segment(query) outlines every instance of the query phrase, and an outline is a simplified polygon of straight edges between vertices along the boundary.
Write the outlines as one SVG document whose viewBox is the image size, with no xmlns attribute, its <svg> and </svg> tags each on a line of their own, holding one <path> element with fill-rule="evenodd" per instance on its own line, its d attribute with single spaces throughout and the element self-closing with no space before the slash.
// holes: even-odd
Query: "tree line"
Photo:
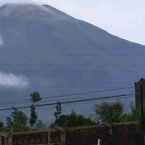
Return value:
<svg viewBox="0 0 145 145">
<path fill-rule="evenodd" d="M 86 126 L 106 123 L 113 124 L 111 123 L 127 122 L 136 121 L 138 120 L 140 115 L 139 111 L 132 107 L 131 111 L 127 113 L 123 110 L 123 105 L 119 102 L 117 102 L 111 103 L 104 102 L 100 104 L 95 106 L 95 109 L 96 117 L 93 119 L 89 117 L 84 116 L 73 111 L 69 114 L 63 114 L 61 110 L 61 103 L 59 103 L 56 107 L 55 118 L 54 122 L 50 125 L 50 127 L 54 127 L 58 126 L 63 127 L 69 127 Z M 6 118 L 6 122 L 0 122 L 0 130 L 7 131 L 24 131 L 39 128 L 44 128 L 48 127 L 48 125 L 38 118 L 38 116 L 36 108 L 36 103 L 40 101 L 42 99 L 39 93 L 40 92 L 34 92 L 30 95 L 31 97 L 30 117 L 27 116 L 26 113 L 14 107 L 10 116 Z"/>
</svg>

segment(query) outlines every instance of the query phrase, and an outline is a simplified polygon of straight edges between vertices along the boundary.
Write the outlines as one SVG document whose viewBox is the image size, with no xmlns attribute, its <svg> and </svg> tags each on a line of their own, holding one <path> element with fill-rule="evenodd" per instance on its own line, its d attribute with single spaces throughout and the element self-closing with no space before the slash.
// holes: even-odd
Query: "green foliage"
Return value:
<svg viewBox="0 0 145 145">
<path fill-rule="evenodd" d="M 7 117 L 7 126 L 8 128 L 13 130 L 14 131 L 22 131 L 28 129 L 27 122 L 28 119 L 24 112 L 17 110 L 19 109 L 13 108 L 13 111 L 10 117 Z"/>
<path fill-rule="evenodd" d="M 39 102 L 41 99 L 39 92 L 34 92 L 30 95 L 31 97 L 31 99 L 33 103 Z"/>
<path fill-rule="evenodd" d="M 112 123 L 123 122 L 132 122 L 139 121 L 140 117 L 140 111 L 135 109 L 134 107 L 131 108 L 131 112 L 127 113 L 125 113 L 123 112 L 123 108 L 121 103 L 117 102 L 117 103 L 110 104 L 106 103 L 102 103 L 101 105 L 97 105 L 96 108 L 96 114 L 98 115 L 99 119 L 101 119 L 102 122 Z M 144 111 L 144 115 L 145 117 L 145 113 Z"/>
<path fill-rule="evenodd" d="M 0 128 L 3 128 L 4 127 L 4 123 L 0 121 Z"/>
<path fill-rule="evenodd" d="M 54 115 L 56 119 L 56 120 L 61 116 L 62 110 L 61 103 L 59 101 L 56 106 L 56 113 L 55 111 Z"/>
<path fill-rule="evenodd" d="M 126 122 L 139 121 L 140 117 L 140 115 L 139 110 L 136 110 L 136 109 L 132 107 L 132 109 L 130 113 L 125 113 L 122 115 L 121 122 Z"/>
<path fill-rule="evenodd" d="M 103 103 L 99 105 L 96 105 L 96 113 L 101 121 L 104 122 L 108 123 L 119 122 L 121 121 L 121 119 L 123 112 L 123 108 L 121 103 L 117 102 L 118 103 L 107 104 L 109 103 Z"/>
<path fill-rule="evenodd" d="M 0 131 L 4 129 L 4 124 L 1 120 L 0 123 Z"/>
<path fill-rule="evenodd" d="M 34 104 L 40 101 L 41 99 L 39 92 L 34 92 L 29 96 L 31 96 L 32 104 L 30 110 L 31 113 L 29 114 L 31 114 L 30 117 L 29 124 L 30 122 L 31 127 L 34 127 L 35 123 L 36 124 L 38 116 L 37 115 L 36 108 Z"/>
<path fill-rule="evenodd" d="M 54 124 L 55 125 L 63 127 L 71 127 L 82 126 L 95 125 L 96 124 L 94 120 L 93 122 L 92 120 L 81 115 L 77 114 L 74 112 L 73 112 L 69 115 L 62 115 L 59 117 L 60 118 L 56 120 Z"/>
<path fill-rule="evenodd" d="M 29 122 L 32 128 L 34 126 L 36 122 L 38 117 L 37 116 L 36 109 L 34 105 L 31 105 L 31 113 Z"/>
<path fill-rule="evenodd" d="M 13 126 L 12 121 L 11 117 L 7 117 L 6 120 L 6 124 L 7 128 L 12 128 L 12 124 Z"/>
<path fill-rule="evenodd" d="M 42 129 L 47 127 L 46 126 L 43 122 L 42 120 L 38 120 L 36 124 L 36 128 L 38 129 Z"/>
<path fill-rule="evenodd" d="M 20 111 L 19 112 L 16 108 L 12 114 L 13 122 L 13 129 L 16 130 L 23 130 L 27 128 L 27 121 L 28 119 L 24 112 Z"/>
</svg>

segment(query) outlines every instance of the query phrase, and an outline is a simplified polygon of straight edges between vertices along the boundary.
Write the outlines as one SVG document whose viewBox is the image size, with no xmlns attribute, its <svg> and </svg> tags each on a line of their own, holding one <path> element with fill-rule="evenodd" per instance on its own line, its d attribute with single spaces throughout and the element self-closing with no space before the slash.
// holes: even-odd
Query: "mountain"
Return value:
<svg viewBox="0 0 145 145">
<path fill-rule="evenodd" d="M 39 91 L 44 96 L 51 96 L 81 92 L 93 91 L 93 90 L 113 88 L 126 87 L 132 84 L 141 77 L 145 76 L 145 46 L 130 42 L 110 34 L 107 32 L 95 26 L 80 20 L 74 18 L 52 7 L 45 5 L 41 6 L 33 4 L 6 4 L 0 7 L 0 89 L 1 105 L 5 102 L 16 102 L 24 99 L 28 99 L 30 93 L 35 90 Z M 116 91 L 111 93 L 116 94 L 121 92 Z M 130 92 L 127 88 L 126 93 Z"/>
</svg>

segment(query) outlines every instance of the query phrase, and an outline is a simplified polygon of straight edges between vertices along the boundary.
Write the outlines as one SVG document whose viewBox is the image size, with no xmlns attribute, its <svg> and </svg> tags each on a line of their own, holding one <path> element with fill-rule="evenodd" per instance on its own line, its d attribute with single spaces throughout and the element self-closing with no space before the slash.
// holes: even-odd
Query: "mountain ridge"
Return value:
<svg viewBox="0 0 145 145">
<path fill-rule="evenodd" d="M 116 88 L 126 86 L 133 83 L 141 77 L 145 77 L 145 46 L 119 38 L 119 37 L 112 35 L 102 29 L 81 20 L 76 19 L 51 7 L 38 6 L 25 4 L 26 5 L 6 5 L 0 8 L 0 70 L 1 76 L 5 76 L 7 83 L 1 82 L 3 79 L 0 78 L 0 91 L 2 96 L 9 96 L 7 97 L 2 97 L 2 101 L 11 100 L 16 100 L 21 97 L 22 99 L 33 91 L 39 91 L 42 96 L 48 96 L 64 94 L 69 94 L 75 92 L 94 90 L 108 88 Z M 22 81 L 29 81 L 21 84 L 28 84 L 25 88 L 14 86 L 16 84 L 20 85 Z M 101 96 L 110 94 L 103 93 L 105 94 L 95 94 Z M 82 112 L 87 111 L 78 106 Z M 122 92 L 112 92 L 112 94 L 117 93 L 123 93 Z M 126 89 L 124 92 L 129 92 Z M 12 82 L 17 81 L 17 83 Z"/>
</svg>

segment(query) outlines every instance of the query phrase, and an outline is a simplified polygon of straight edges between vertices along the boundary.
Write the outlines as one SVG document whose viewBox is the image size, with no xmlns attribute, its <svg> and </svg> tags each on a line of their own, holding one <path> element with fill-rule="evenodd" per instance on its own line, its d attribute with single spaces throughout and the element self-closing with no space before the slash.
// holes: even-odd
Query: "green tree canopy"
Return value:
<svg viewBox="0 0 145 145">
<path fill-rule="evenodd" d="M 31 111 L 29 123 L 30 123 L 31 127 L 34 127 L 35 123 L 36 124 L 38 116 L 37 117 L 36 109 L 34 105 L 31 105 Z"/>
<path fill-rule="evenodd" d="M 27 123 L 28 119 L 25 113 L 21 111 L 17 110 L 19 109 L 13 108 L 13 111 L 10 117 L 7 118 L 7 126 L 8 128 L 12 128 L 14 132 L 15 131 L 22 131 L 28 129 Z"/>
<path fill-rule="evenodd" d="M 0 122 L 0 130 L 3 130 L 4 128 L 4 124 L 1 120 Z"/>
<path fill-rule="evenodd" d="M 36 128 L 41 129 L 46 128 L 46 124 L 45 123 L 44 124 L 42 120 L 38 120 L 36 124 Z"/>
<path fill-rule="evenodd" d="M 42 98 L 40 96 L 39 92 L 34 92 L 30 95 L 31 97 L 31 101 L 34 103 L 39 102 Z"/>
<path fill-rule="evenodd" d="M 131 108 L 131 112 L 127 113 L 125 113 L 122 115 L 121 122 L 129 122 L 140 121 L 140 111 L 136 109 L 133 107 Z M 144 115 L 145 117 L 145 113 L 144 111 Z M 145 110 L 145 107 L 144 108 Z"/>
<path fill-rule="evenodd" d="M 40 96 L 39 92 L 33 92 L 31 95 L 30 93 L 32 104 L 30 108 L 30 118 L 29 122 L 32 128 L 33 126 L 34 128 L 35 123 L 36 124 L 38 117 L 36 110 L 35 103 L 39 102 L 42 98 Z"/>
<path fill-rule="evenodd" d="M 96 113 L 98 117 L 102 122 L 111 123 L 116 122 L 120 122 L 121 120 L 121 119 L 123 112 L 123 107 L 121 103 L 117 102 L 115 103 L 110 103 L 112 104 L 107 103 L 103 103 L 99 105 L 96 105 Z"/>
<path fill-rule="evenodd" d="M 59 117 L 60 118 L 56 120 L 54 124 L 55 125 L 63 127 L 72 127 L 83 126 L 94 125 L 96 124 L 95 121 L 94 121 L 89 118 L 87 118 L 81 115 L 74 112 L 70 113 L 72 114 L 66 115 L 62 115 Z"/>
</svg>

